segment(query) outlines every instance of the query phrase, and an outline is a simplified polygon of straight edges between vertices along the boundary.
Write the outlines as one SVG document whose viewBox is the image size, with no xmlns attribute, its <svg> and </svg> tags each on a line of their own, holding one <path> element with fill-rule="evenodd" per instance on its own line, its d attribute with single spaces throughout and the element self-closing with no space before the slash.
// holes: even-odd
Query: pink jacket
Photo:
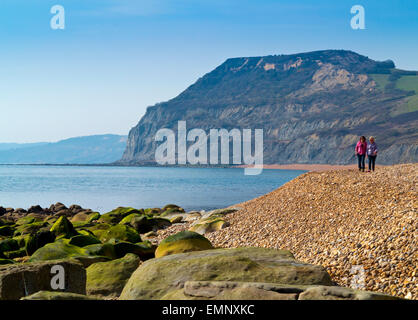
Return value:
<svg viewBox="0 0 418 320">
<path fill-rule="evenodd" d="M 360 155 L 365 155 L 366 153 L 367 147 L 367 143 L 365 142 L 358 141 L 358 142 L 355 149 L 356 153 Z"/>
</svg>

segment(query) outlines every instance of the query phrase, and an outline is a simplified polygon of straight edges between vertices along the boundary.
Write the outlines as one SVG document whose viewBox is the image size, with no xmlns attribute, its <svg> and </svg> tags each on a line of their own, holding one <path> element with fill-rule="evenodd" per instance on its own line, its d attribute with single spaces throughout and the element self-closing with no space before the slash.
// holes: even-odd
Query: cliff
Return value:
<svg viewBox="0 0 418 320">
<path fill-rule="evenodd" d="M 130 130 L 126 149 L 119 164 L 153 164 L 156 145 L 154 140 L 155 134 L 161 127 L 176 130 L 178 120 L 187 120 L 187 128 L 216 129 L 248 128 L 264 130 L 264 164 L 311 163 L 346 164 L 354 161 L 354 147 L 359 135 L 375 136 L 380 150 L 379 163 L 386 164 L 416 162 L 418 157 L 418 72 L 396 69 L 392 61 L 379 62 L 350 51 L 340 50 L 321 51 L 288 55 L 229 59 L 210 73 L 205 75 L 174 99 L 148 108 L 146 113 L 136 126 Z"/>
</svg>

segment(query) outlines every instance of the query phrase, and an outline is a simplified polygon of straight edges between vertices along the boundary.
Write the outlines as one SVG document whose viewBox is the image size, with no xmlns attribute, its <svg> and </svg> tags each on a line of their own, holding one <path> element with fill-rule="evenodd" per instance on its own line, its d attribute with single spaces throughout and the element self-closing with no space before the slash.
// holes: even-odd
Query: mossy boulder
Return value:
<svg viewBox="0 0 418 320">
<path fill-rule="evenodd" d="M 160 299 L 182 288 L 187 281 L 228 281 L 251 282 L 266 282 L 278 284 L 297 285 L 333 285 L 331 278 L 322 266 L 316 266 L 297 261 L 289 251 L 261 248 L 236 248 L 232 249 L 215 249 L 170 255 L 146 261 L 134 272 L 121 293 L 120 300 Z"/>
<path fill-rule="evenodd" d="M 119 223 L 120 224 L 130 225 L 131 223 L 135 218 L 140 219 L 143 217 L 146 217 L 142 214 L 134 213 L 123 218 Z"/>
<path fill-rule="evenodd" d="M 10 259 L 6 259 L 0 258 L 0 265 L 13 264 L 16 262 Z"/>
<path fill-rule="evenodd" d="M 101 244 L 94 244 L 83 247 L 83 248 L 88 255 L 93 256 L 102 256 L 107 257 L 111 259 L 113 259 L 117 258 L 115 251 L 114 245 L 110 243 L 103 243 L 105 244 L 99 243 Z"/>
<path fill-rule="evenodd" d="M 100 213 L 98 212 L 93 212 L 91 213 L 90 213 L 88 217 L 87 222 L 92 222 L 98 220 L 100 217 Z"/>
<path fill-rule="evenodd" d="M 147 208 L 143 210 L 146 215 L 152 216 L 157 215 L 159 215 L 164 211 L 160 208 Z"/>
<path fill-rule="evenodd" d="M 151 231 L 156 231 L 161 229 L 165 229 L 173 224 L 168 219 L 157 217 L 153 217 L 143 216 L 141 217 L 136 217 L 132 219 L 130 225 L 136 230 L 140 233 L 145 233 Z"/>
<path fill-rule="evenodd" d="M 131 242 L 132 243 L 141 242 L 141 238 L 140 236 L 136 231 L 136 230 L 129 226 L 123 225 L 118 224 L 108 229 L 100 235 L 100 239 L 102 242 L 106 242 L 112 239 L 123 241 Z"/>
<path fill-rule="evenodd" d="M 198 233 L 202 235 L 216 231 L 220 230 L 229 226 L 229 222 L 225 221 L 224 219 L 218 218 L 216 219 L 210 220 L 197 223 L 192 226 L 189 230 Z"/>
<path fill-rule="evenodd" d="M 27 255 L 26 250 L 25 248 L 20 248 L 20 249 L 12 251 L 4 252 L 3 253 L 4 256 L 8 259 L 12 259 L 24 257 Z"/>
<path fill-rule="evenodd" d="M 93 236 L 89 235 L 79 235 L 72 237 L 69 242 L 69 244 L 74 245 L 80 247 L 84 247 L 90 245 L 96 244 L 100 244 L 101 242 L 100 240 Z"/>
<path fill-rule="evenodd" d="M 88 295 L 111 297 L 115 298 L 119 296 L 126 283 L 132 274 L 138 267 L 140 263 L 140 259 L 134 254 L 127 254 L 122 258 L 107 262 L 101 262 L 93 264 L 87 268 L 87 275 L 86 290 Z"/>
<path fill-rule="evenodd" d="M 86 271 L 81 263 L 72 259 L 67 260 L 58 260 L 41 262 L 8 264 L 0 266 L 0 300 L 16 300 L 28 295 L 44 290 L 51 290 L 51 280 L 53 276 L 50 269 L 54 266 L 59 265 L 64 268 L 65 280 L 65 286 L 64 291 L 82 294 L 86 293 L 85 289 L 86 283 Z"/>
<path fill-rule="evenodd" d="M 10 251 L 19 250 L 20 248 L 18 241 L 14 239 L 5 239 L 0 241 L 0 254 L 5 252 Z"/>
<path fill-rule="evenodd" d="M 47 244 L 34 252 L 29 260 L 29 262 L 45 261 L 50 260 L 64 259 L 73 257 L 84 256 L 88 256 L 85 250 L 77 246 L 69 244 L 69 239 L 61 239 L 51 243 Z"/>
<path fill-rule="evenodd" d="M 169 204 L 165 205 L 162 209 L 162 211 L 166 211 L 172 209 L 177 210 L 177 212 L 184 212 L 184 209 L 177 205 L 173 204 Z"/>
<path fill-rule="evenodd" d="M 31 224 L 35 222 L 39 222 L 43 221 L 42 219 L 34 217 L 35 216 L 28 216 L 30 215 L 23 217 L 19 219 L 16 221 L 16 225 L 20 225 Z"/>
<path fill-rule="evenodd" d="M 120 222 L 123 218 L 131 214 L 137 213 L 138 214 L 143 214 L 144 212 L 141 208 L 140 210 L 130 207 L 119 207 L 111 211 L 100 216 L 101 217 L 97 220 L 100 222 L 111 224 L 116 224 Z"/>
<path fill-rule="evenodd" d="M 54 242 L 56 237 L 54 233 L 50 231 L 46 230 L 42 230 L 40 231 L 39 231 L 34 234 L 29 235 L 26 241 L 25 250 L 26 248 L 27 255 L 31 255 L 37 250 L 47 244 L 50 243 Z"/>
<path fill-rule="evenodd" d="M 76 222 L 84 222 L 88 223 L 98 219 L 100 218 L 100 214 L 98 212 L 94 212 L 82 211 L 76 214 L 71 218 L 71 222 L 74 224 Z"/>
<path fill-rule="evenodd" d="M 105 223 L 98 223 L 90 227 L 82 227 L 81 230 L 86 230 L 93 233 L 93 235 L 100 239 L 101 235 L 106 231 L 112 227 L 112 225 Z"/>
<path fill-rule="evenodd" d="M 21 300 L 97 300 L 97 298 L 95 298 L 80 294 L 68 292 L 50 291 L 40 291 L 38 292 L 20 299 Z"/>
<path fill-rule="evenodd" d="M 114 246 L 115 252 L 117 257 L 120 258 L 124 256 L 129 253 L 135 254 L 136 255 L 141 258 L 142 261 L 152 258 L 154 258 L 155 254 L 156 246 L 154 245 L 149 241 L 145 241 L 137 243 L 131 243 L 123 241 L 114 244 Z"/>
<path fill-rule="evenodd" d="M 175 214 L 179 214 L 185 213 L 185 210 L 182 208 L 176 205 L 168 205 L 164 207 L 162 211 L 164 211 L 159 215 L 162 217 L 169 216 Z"/>
<path fill-rule="evenodd" d="M 46 230 L 49 228 L 49 224 L 47 222 L 41 221 L 37 221 L 39 222 L 34 222 L 29 224 L 25 224 L 18 226 L 17 227 L 14 233 L 14 236 L 25 235 L 27 235 L 35 233 L 39 231 L 40 230 Z"/>
<path fill-rule="evenodd" d="M 12 226 L 8 225 L 5 225 L 0 227 L 0 236 L 7 236 L 5 237 L 12 236 L 14 234 L 15 230 L 16 229 Z"/>
<path fill-rule="evenodd" d="M 213 249 L 213 247 L 209 240 L 197 233 L 189 231 L 183 231 L 173 235 L 172 235 L 164 239 L 159 245 L 155 253 L 156 258 L 162 257 L 168 255 L 203 250 Z"/>
<path fill-rule="evenodd" d="M 56 237 L 65 238 L 70 238 L 79 234 L 77 232 L 74 228 L 72 224 L 67 218 L 66 216 L 61 216 L 53 225 L 50 229 L 50 231 L 54 233 Z"/>
</svg>

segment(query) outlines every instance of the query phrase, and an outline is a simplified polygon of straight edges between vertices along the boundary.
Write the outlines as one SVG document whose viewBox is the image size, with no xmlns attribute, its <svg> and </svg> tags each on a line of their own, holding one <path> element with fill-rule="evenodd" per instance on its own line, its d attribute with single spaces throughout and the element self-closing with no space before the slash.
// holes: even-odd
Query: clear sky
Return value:
<svg viewBox="0 0 418 320">
<path fill-rule="evenodd" d="M 393 59 L 398 68 L 418 70 L 418 1 L 414 0 L 329 0 L 145 0 L 0 0 L 0 142 L 23 142 L 54 141 L 75 136 L 109 133 L 127 134 L 145 112 L 146 107 L 176 96 L 203 75 L 231 57 L 294 53 L 326 49 L 349 49 L 377 60 Z M 354 30 L 350 27 L 351 7 L 358 4 L 365 8 L 366 30 Z M 65 30 L 54 30 L 50 28 L 51 7 L 58 4 L 65 8 Z"/>
</svg>

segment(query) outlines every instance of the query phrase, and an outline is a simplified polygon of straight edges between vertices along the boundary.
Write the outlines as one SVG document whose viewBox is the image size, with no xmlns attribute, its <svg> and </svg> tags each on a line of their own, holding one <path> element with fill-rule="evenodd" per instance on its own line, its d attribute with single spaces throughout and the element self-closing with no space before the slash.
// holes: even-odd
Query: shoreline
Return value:
<svg viewBox="0 0 418 320">
<path fill-rule="evenodd" d="M 146 164 L 142 165 L 126 165 L 110 163 L 108 164 L 12 164 L 0 163 L 0 166 L 45 166 L 74 167 L 149 167 L 172 168 L 249 168 L 254 167 L 251 165 L 177 165 L 163 166 Z M 357 169 L 357 164 L 342 165 L 334 164 L 264 164 L 262 169 L 285 170 L 298 170 L 312 172 L 323 172 L 327 171 L 340 170 Z M 383 167 L 389 166 L 380 164 L 376 166 Z"/>
</svg>

